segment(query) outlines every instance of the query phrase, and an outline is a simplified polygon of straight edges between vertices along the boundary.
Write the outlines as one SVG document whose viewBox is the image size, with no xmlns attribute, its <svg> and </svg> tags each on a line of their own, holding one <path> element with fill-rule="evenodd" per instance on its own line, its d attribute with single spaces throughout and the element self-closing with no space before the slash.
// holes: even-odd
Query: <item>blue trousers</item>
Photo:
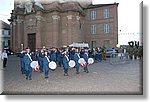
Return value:
<svg viewBox="0 0 150 102">
<path fill-rule="evenodd" d="M 60 68 L 62 64 L 62 60 L 58 60 L 58 64 Z"/>
<path fill-rule="evenodd" d="M 39 58 L 38 62 L 40 67 L 39 69 L 41 73 L 42 71 L 43 73 L 43 67 L 42 58 Z"/>
<path fill-rule="evenodd" d="M 101 63 L 102 60 L 102 54 L 99 54 L 99 59 Z"/>
<path fill-rule="evenodd" d="M 43 68 L 45 73 L 45 77 L 48 77 L 49 71 L 48 64 L 47 66 L 43 66 L 45 67 Z"/>
<path fill-rule="evenodd" d="M 76 66 L 75 65 L 76 69 L 76 72 L 79 72 L 79 68 L 80 64 L 76 61 L 75 60 Z"/>
<path fill-rule="evenodd" d="M 32 77 L 32 67 L 31 69 L 30 64 L 28 65 L 29 64 L 25 64 L 26 76 L 27 78 L 31 79 Z"/>
<path fill-rule="evenodd" d="M 68 66 L 66 65 L 64 65 L 64 73 L 67 74 L 68 74 Z"/>
<path fill-rule="evenodd" d="M 21 60 L 20 64 L 21 62 L 21 70 L 22 74 L 25 74 L 26 73 L 24 61 Z"/>
<path fill-rule="evenodd" d="M 88 72 L 86 71 L 88 71 L 87 64 L 84 68 L 84 71 Z"/>
</svg>

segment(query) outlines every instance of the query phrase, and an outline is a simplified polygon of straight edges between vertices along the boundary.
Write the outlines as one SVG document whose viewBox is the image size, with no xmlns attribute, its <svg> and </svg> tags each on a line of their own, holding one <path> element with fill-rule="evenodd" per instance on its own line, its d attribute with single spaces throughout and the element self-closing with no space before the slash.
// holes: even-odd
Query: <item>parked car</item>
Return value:
<svg viewBox="0 0 150 102">
<path fill-rule="evenodd" d="M 20 57 L 21 52 L 16 52 L 16 56 L 19 57 Z"/>
<path fill-rule="evenodd" d="M 107 50 L 106 48 L 106 57 L 109 57 L 113 54 L 117 52 L 116 50 L 112 48 L 108 48 Z"/>
<path fill-rule="evenodd" d="M 14 52 L 12 50 L 8 49 L 3 49 L 7 51 L 5 52 L 9 55 L 14 55 Z"/>
</svg>

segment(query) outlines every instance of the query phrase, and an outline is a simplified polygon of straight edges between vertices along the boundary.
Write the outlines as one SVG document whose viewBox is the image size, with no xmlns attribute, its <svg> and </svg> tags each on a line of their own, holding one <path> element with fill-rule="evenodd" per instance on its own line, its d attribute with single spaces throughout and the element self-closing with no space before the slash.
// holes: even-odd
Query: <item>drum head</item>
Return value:
<svg viewBox="0 0 150 102">
<path fill-rule="evenodd" d="M 69 63 L 69 67 L 73 68 L 75 65 L 75 61 L 74 60 L 70 60 Z"/>
<path fill-rule="evenodd" d="M 88 61 L 89 64 L 93 64 L 94 62 L 93 58 L 89 58 Z"/>
<path fill-rule="evenodd" d="M 56 69 L 57 66 L 55 62 L 54 63 L 53 61 L 49 63 L 49 68 L 52 69 Z"/>
<path fill-rule="evenodd" d="M 85 62 L 84 58 L 80 58 L 78 61 L 79 64 L 80 62 L 80 64 L 84 62 Z"/>
<path fill-rule="evenodd" d="M 33 69 L 34 68 L 38 67 L 38 61 L 32 61 L 30 65 Z"/>
</svg>

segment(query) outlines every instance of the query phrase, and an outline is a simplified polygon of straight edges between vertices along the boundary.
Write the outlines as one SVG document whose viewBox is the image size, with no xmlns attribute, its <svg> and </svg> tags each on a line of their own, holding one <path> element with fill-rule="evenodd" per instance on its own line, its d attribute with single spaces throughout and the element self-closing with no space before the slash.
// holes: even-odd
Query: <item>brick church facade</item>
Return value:
<svg viewBox="0 0 150 102">
<path fill-rule="evenodd" d="M 48 48 L 53 47 L 58 47 L 67 46 L 75 42 L 75 43 L 79 43 L 83 42 L 88 43 L 91 48 L 94 47 L 106 46 L 107 47 L 114 47 L 117 45 L 118 41 L 118 3 L 106 4 L 99 4 L 93 5 L 90 0 L 89 0 L 90 2 L 71 1 L 67 0 L 64 2 L 57 1 L 49 2 L 50 1 L 44 2 L 36 2 L 32 0 L 33 1 L 21 2 L 15 2 L 14 5 L 14 10 L 12 10 L 11 17 L 9 20 L 11 23 L 11 49 L 16 52 L 17 51 L 22 48 L 29 47 L 34 50 L 38 48 L 42 48 L 44 46 Z"/>
</svg>

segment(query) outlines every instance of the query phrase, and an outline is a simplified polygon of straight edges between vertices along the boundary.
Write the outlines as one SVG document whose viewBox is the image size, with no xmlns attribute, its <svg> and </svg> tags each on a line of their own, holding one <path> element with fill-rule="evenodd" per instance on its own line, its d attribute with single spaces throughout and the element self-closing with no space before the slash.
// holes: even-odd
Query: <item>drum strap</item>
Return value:
<svg viewBox="0 0 150 102">
<path fill-rule="evenodd" d="M 49 58 L 46 56 L 44 57 L 46 57 L 48 62 L 50 62 Z"/>
<path fill-rule="evenodd" d="M 88 58 L 88 53 L 85 53 L 87 56 Z"/>
<path fill-rule="evenodd" d="M 67 55 L 65 55 L 66 58 L 69 62 L 69 59 Z"/>
<path fill-rule="evenodd" d="M 78 58 L 80 58 L 79 54 L 77 53 Z"/>
<path fill-rule="evenodd" d="M 31 56 L 27 53 L 28 56 L 31 61 L 32 61 Z"/>
</svg>

